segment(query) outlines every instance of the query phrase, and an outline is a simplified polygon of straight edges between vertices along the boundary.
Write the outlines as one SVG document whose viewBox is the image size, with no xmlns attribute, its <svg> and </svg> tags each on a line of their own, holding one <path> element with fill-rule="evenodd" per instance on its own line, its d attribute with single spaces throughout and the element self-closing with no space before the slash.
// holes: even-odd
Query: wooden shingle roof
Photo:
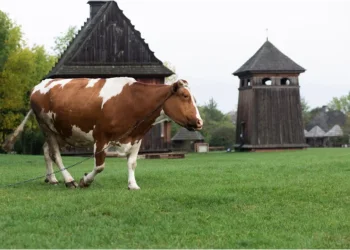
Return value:
<svg viewBox="0 0 350 250">
<path fill-rule="evenodd" d="M 84 24 L 78 33 L 61 56 L 57 63 L 45 78 L 88 77 L 105 77 L 128 76 L 134 77 L 143 76 L 166 77 L 173 74 L 154 54 L 141 36 L 140 32 L 136 30 L 129 20 L 119 8 L 115 1 L 90 1 L 91 11 L 91 16 Z"/>
<path fill-rule="evenodd" d="M 296 63 L 287 56 L 277 49 L 270 41 L 266 41 L 254 55 L 236 71 L 232 74 L 237 75 L 237 76 L 246 73 L 267 73 L 271 72 L 278 73 L 300 73 L 305 72 L 305 69 Z"/>
<path fill-rule="evenodd" d="M 190 131 L 185 128 L 180 128 L 178 132 L 173 136 L 171 140 L 174 141 L 195 141 L 204 140 L 204 138 L 202 134 L 198 131 Z"/>
</svg>

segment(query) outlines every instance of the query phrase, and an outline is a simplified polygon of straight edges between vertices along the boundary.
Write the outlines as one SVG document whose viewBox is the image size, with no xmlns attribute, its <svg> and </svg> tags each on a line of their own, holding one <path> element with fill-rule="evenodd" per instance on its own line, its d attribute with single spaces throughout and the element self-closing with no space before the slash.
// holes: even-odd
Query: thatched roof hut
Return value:
<svg viewBox="0 0 350 250">
<path fill-rule="evenodd" d="M 329 130 L 325 135 L 325 137 L 338 137 L 343 136 L 343 132 L 340 126 L 338 125 L 336 125 L 332 127 L 333 128 Z"/>
<path fill-rule="evenodd" d="M 325 131 L 323 131 L 320 127 L 316 125 L 316 126 L 313 127 L 310 131 L 305 134 L 305 137 L 308 138 L 318 138 L 325 137 Z"/>
</svg>

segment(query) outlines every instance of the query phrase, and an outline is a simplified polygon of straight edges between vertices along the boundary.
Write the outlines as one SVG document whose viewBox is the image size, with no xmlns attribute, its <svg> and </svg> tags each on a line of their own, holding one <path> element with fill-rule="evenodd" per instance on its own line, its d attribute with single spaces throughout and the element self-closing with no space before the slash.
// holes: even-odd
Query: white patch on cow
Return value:
<svg viewBox="0 0 350 250">
<path fill-rule="evenodd" d="M 86 84 L 86 88 L 93 87 L 95 84 L 96 83 L 101 79 L 99 78 L 95 79 L 91 79 L 89 80 L 87 86 Z"/>
<path fill-rule="evenodd" d="M 32 92 L 33 93 L 34 93 L 39 90 L 42 89 L 44 89 L 46 84 L 53 80 L 54 79 L 46 79 L 40 82 L 40 83 L 35 86 Z"/>
<path fill-rule="evenodd" d="M 49 79 L 45 79 L 37 85 L 35 86 L 32 93 L 34 93 L 38 91 L 40 91 L 41 94 L 45 94 L 50 91 L 50 89 L 58 85 L 60 85 L 62 89 L 66 84 L 70 82 L 73 79 L 63 79 L 59 80 Z M 54 81 L 48 86 L 46 86 L 47 83 L 51 81 Z"/>
<path fill-rule="evenodd" d="M 96 153 L 96 143 L 94 143 L 94 148 L 93 151 L 95 155 Z M 94 166 L 96 166 L 96 159 L 94 156 Z"/>
<path fill-rule="evenodd" d="M 54 119 L 56 118 L 56 114 L 54 112 L 50 111 L 46 113 L 45 114 L 44 110 L 43 108 L 40 114 L 40 116 L 44 122 L 49 128 L 52 131 L 56 133 L 58 133 L 55 127 L 54 126 Z"/>
<path fill-rule="evenodd" d="M 121 93 L 124 86 L 127 84 L 131 85 L 132 84 L 137 81 L 133 78 L 123 77 L 117 77 L 115 78 L 108 78 L 105 83 L 101 90 L 100 89 L 99 97 L 102 97 L 103 101 L 102 99 L 101 109 L 103 109 L 103 105 L 111 98 Z"/>
<path fill-rule="evenodd" d="M 131 148 L 129 153 L 128 162 L 128 188 L 131 190 L 139 190 L 140 188 L 137 184 L 135 177 L 135 171 L 137 164 L 137 157 L 140 147 L 141 143 L 141 139 L 140 141 L 134 144 Z"/>
<path fill-rule="evenodd" d="M 115 148 L 115 151 L 118 155 L 123 156 L 124 156 L 129 153 L 129 152 L 132 147 L 131 142 L 130 142 L 126 144 L 122 144 L 118 142 L 111 142 L 111 146 L 112 144 Z"/>
<path fill-rule="evenodd" d="M 52 120 L 55 120 L 57 115 L 55 115 L 57 114 L 51 111 L 50 111 L 46 114 L 50 117 L 51 117 Z"/>
<path fill-rule="evenodd" d="M 56 164 L 59 168 L 64 178 L 66 184 L 67 183 L 74 181 L 74 179 L 65 167 L 64 167 L 60 153 L 60 149 L 56 139 L 54 135 L 53 135 L 52 134 L 48 136 L 53 136 L 52 139 L 50 140 L 51 144 L 51 148 L 52 150 L 51 154 L 53 154 L 55 161 Z"/>
<path fill-rule="evenodd" d="M 167 121 L 171 121 L 171 120 L 165 113 L 163 109 L 162 109 L 160 113 L 160 115 L 161 116 L 157 117 L 155 121 L 152 125 L 154 125 Z"/>
<path fill-rule="evenodd" d="M 198 109 L 193 95 L 188 87 L 185 87 L 189 92 L 191 95 L 191 100 L 196 110 L 196 118 L 202 121 L 202 118 L 201 117 Z"/>
<path fill-rule="evenodd" d="M 94 141 L 93 134 L 93 130 L 91 130 L 87 133 L 83 131 L 78 127 L 75 125 L 73 125 L 72 128 L 72 134 L 69 138 L 65 139 L 71 144 L 77 146 L 91 145 Z"/>
<path fill-rule="evenodd" d="M 101 164 L 103 165 L 97 166 L 95 164 L 93 171 L 89 173 L 82 178 L 84 178 L 84 182 L 87 184 L 91 184 L 93 181 L 96 175 L 100 172 L 105 168 L 105 163 Z"/>
</svg>

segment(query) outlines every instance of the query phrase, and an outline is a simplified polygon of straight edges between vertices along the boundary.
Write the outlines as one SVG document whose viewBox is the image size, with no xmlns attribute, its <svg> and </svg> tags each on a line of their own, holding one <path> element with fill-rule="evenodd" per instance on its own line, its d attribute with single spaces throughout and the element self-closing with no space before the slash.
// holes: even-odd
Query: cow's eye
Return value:
<svg viewBox="0 0 350 250">
<path fill-rule="evenodd" d="M 183 94 L 183 96 L 185 99 L 189 98 L 189 95 L 185 94 Z"/>
</svg>

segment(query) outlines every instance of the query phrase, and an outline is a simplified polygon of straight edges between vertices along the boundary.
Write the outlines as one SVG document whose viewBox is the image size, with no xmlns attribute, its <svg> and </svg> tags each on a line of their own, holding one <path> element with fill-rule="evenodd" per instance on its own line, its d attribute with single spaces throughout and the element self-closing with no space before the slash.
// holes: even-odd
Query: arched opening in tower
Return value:
<svg viewBox="0 0 350 250">
<path fill-rule="evenodd" d="M 262 85 L 264 85 L 268 86 L 272 85 L 272 82 L 270 78 L 264 78 L 262 81 Z"/>
</svg>

